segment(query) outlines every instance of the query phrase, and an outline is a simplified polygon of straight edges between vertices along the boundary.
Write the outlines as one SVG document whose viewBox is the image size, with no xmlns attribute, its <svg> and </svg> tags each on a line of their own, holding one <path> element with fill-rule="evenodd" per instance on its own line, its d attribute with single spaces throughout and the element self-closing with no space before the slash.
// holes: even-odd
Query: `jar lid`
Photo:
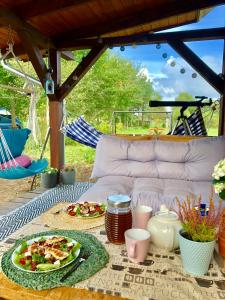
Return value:
<svg viewBox="0 0 225 300">
<path fill-rule="evenodd" d="M 109 206 L 111 207 L 118 208 L 125 208 L 130 206 L 131 198 L 127 195 L 117 194 L 119 195 L 112 195 L 108 196 L 108 197 L 107 201 Z"/>
</svg>

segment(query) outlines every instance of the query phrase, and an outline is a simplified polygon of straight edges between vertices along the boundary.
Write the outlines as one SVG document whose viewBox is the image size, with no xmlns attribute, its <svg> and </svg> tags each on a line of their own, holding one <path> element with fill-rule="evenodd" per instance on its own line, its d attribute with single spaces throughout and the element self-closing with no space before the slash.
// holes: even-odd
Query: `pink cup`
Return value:
<svg viewBox="0 0 225 300">
<path fill-rule="evenodd" d="M 128 257 L 132 262 L 136 263 L 143 262 L 145 259 L 147 255 L 149 248 L 150 238 L 150 234 L 147 230 L 143 229 L 132 228 L 125 231 L 125 240 Z"/>
<path fill-rule="evenodd" d="M 139 205 L 135 207 L 133 211 L 133 228 L 147 229 L 147 224 L 151 216 L 152 212 L 152 208 L 148 206 L 140 205 Z"/>
</svg>

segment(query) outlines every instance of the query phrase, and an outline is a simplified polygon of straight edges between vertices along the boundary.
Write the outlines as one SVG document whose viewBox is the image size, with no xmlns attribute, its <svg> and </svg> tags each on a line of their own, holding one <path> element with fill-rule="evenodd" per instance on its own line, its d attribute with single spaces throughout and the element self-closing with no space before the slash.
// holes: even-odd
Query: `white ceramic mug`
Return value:
<svg viewBox="0 0 225 300">
<path fill-rule="evenodd" d="M 147 255 L 149 248 L 150 238 L 150 234 L 147 230 L 143 229 L 133 228 L 125 231 L 125 240 L 128 257 L 131 261 L 136 263 L 143 262 L 145 259 Z"/>
<path fill-rule="evenodd" d="M 137 228 L 146 229 L 147 227 L 148 222 L 152 214 L 152 208 L 149 206 L 141 205 L 137 205 L 133 210 L 133 228 Z"/>
</svg>

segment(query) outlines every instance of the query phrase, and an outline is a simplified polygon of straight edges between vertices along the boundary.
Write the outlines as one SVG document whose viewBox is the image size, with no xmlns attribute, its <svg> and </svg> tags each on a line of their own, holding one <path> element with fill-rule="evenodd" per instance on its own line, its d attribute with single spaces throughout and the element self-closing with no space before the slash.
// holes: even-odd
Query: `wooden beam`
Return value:
<svg viewBox="0 0 225 300">
<path fill-rule="evenodd" d="M 45 88 L 45 83 L 47 71 L 47 68 L 41 53 L 39 49 L 33 42 L 32 36 L 26 31 L 21 31 L 18 31 L 18 34 L 22 42 L 23 42 L 24 48 L 29 58 L 38 77 L 42 84 L 43 88 Z M 54 95 L 48 95 L 49 99 L 52 100 L 57 100 Z"/>
<path fill-rule="evenodd" d="M 115 47 L 123 45 L 124 46 L 129 46 L 133 44 L 140 45 L 152 44 L 159 43 L 166 43 L 170 40 L 174 40 L 178 39 L 186 42 L 195 41 L 209 40 L 224 39 L 225 35 L 225 26 L 220 28 L 203 29 L 197 30 L 193 30 L 173 32 L 153 33 L 154 34 L 144 33 L 135 35 L 125 36 L 106 38 L 78 39 L 74 38 L 65 39 L 61 41 L 53 41 L 57 48 L 62 49 L 68 49 L 72 50 L 83 49 L 89 49 L 93 47 L 98 46 L 100 43 L 111 46 L 115 46 Z"/>
<path fill-rule="evenodd" d="M 62 43 L 56 44 L 54 41 L 55 46 L 62 51 L 62 57 L 66 60 L 65 53 L 68 58 L 68 60 L 72 59 L 73 55 L 71 52 L 66 50 L 67 49 L 73 50 L 84 49 L 90 49 L 94 47 L 99 46 L 100 42 L 103 44 L 111 46 L 122 46 L 120 45 L 128 46 L 133 44 L 142 45 L 160 43 L 167 43 L 167 41 L 177 39 L 182 40 L 186 42 L 193 41 L 200 41 L 209 40 L 224 39 L 225 35 L 225 26 L 220 28 L 204 29 L 196 30 L 192 30 L 176 32 L 169 32 L 157 33 L 151 34 L 147 33 L 135 35 L 117 37 L 97 39 L 69 39 Z M 21 45 L 14 45 L 14 51 L 17 56 L 22 56 L 26 54 L 24 47 L 21 43 Z M 3 49 L 2 51 L 3 55 L 6 50 Z"/>
<path fill-rule="evenodd" d="M 60 88 L 56 91 L 56 96 L 58 100 L 62 101 L 78 83 L 91 67 L 98 59 L 101 55 L 106 49 L 105 45 L 100 45 L 90 50 L 86 57 L 84 57 L 80 63 L 65 81 Z"/>
<path fill-rule="evenodd" d="M 74 37 L 79 38 L 98 37 L 98 36 L 111 33 L 117 31 L 123 30 L 137 26 L 142 25 L 163 19 L 197 10 L 206 8 L 218 5 L 224 3 L 224 0 L 200 0 L 178 1 L 174 1 L 162 8 L 161 2 L 157 5 L 154 1 L 154 6 L 150 9 L 145 9 L 140 11 L 136 11 L 134 14 L 125 16 L 120 18 L 118 16 L 113 19 L 108 19 L 108 20 L 98 24 L 74 29 L 58 36 L 54 38 L 57 42 L 61 42 L 65 39 L 71 38 L 73 39 Z"/>
<path fill-rule="evenodd" d="M 64 135 L 61 133 L 60 128 L 62 124 L 63 120 L 63 101 L 59 102 L 60 101 L 49 101 L 49 111 L 50 133 L 50 162 L 51 166 L 57 168 L 59 171 L 64 165 L 64 153 L 65 149 L 64 144 Z M 54 49 L 50 49 L 49 54 L 49 60 L 51 67 L 53 70 L 52 78 L 55 84 L 55 88 L 59 87 L 61 82 L 61 53 Z"/>
<path fill-rule="evenodd" d="M 206 64 L 189 48 L 181 41 L 177 40 L 172 41 L 171 39 L 169 42 L 168 40 L 168 44 L 192 66 L 205 80 L 221 94 L 223 93 L 224 85 L 224 80 L 219 76 Z"/>
<path fill-rule="evenodd" d="M 73 51 L 62 51 L 61 54 L 62 58 L 68 61 L 74 61 L 74 56 L 72 52 Z"/>
<path fill-rule="evenodd" d="M 221 95 L 220 102 L 220 112 L 219 123 L 219 127 L 218 134 L 220 135 L 224 135 L 225 137 L 225 83 L 224 84 L 223 94 Z M 222 72 L 224 79 L 225 77 L 225 38 L 224 41 L 223 58 L 223 63 Z M 224 81 L 225 82 L 225 79 Z"/>
<path fill-rule="evenodd" d="M 19 16 L 26 20 L 30 18 L 36 17 L 40 15 L 45 15 L 54 12 L 58 10 L 62 10 L 71 6 L 77 6 L 85 3 L 91 1 L 89 0 L 61 0 L 53 1 L 39 0 L 35 0 L 37 1 L 32 1 L 26 2 L 22 4 L 18 4 L 12 7 L 12 10 Z"/>
<path fill-rule="evenodd" d="M 44 48 L 53 48 L 55 47 L 52 42 L 48 37 L 46 37 L 40 32 L 35 28 L 21 19 L 15 14 L 11 11 L 7 9 L 3 8 L 0 8 L 0 25 L 6 26 L 10 26 L 11 28 L 17 32 L 26 30 L 28 32 L 32 35 L 32 39 L 35 44 Z"/>
</svg>

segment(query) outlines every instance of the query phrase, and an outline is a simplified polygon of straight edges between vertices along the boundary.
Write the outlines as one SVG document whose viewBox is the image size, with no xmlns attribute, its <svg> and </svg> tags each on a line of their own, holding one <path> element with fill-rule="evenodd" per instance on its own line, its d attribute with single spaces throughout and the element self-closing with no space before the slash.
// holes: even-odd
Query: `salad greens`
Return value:
<svg viewBox="0 0 225 300">
<path fill-rule="evenodd" d="M 12 260 L 14 264 L 19 268 L 28 271 L 38 271 L 36 272 L 54 270 L 62 267 L 67 264 L 71 262 L 78 257 L 80 251 L 81 245 L 80 243 L 67 237 L 57 236 L 46 236 L 39 238 L 33 239 L 29 241 L 22 241 L 19 247 L 17 247 L 12 256 Z"/>
</svg>

